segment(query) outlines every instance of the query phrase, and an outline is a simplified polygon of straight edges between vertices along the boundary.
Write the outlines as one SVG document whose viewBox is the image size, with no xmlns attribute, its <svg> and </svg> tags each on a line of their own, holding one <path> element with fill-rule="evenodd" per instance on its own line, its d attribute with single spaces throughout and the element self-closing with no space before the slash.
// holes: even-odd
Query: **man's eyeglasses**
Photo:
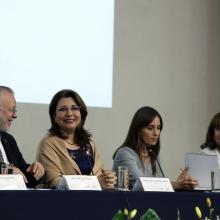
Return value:
<svg viewBox="0 0 220 220">
<path fill-rule="evenodd" d="M 5 109 L 9 112 L 15 114 L 17 113 L 17 109 L 15 108 L 8 108 L 1 106 L 0 107 L 1 109 Z"/>
<path fill-rule="evenodd" d="M 15 114 L 17 113 L 17 109 L 11 108 L 13 109 L 8 109 L 9 112 Z"/>
<path fill-rule="evenodd" d="M 64 106 L 63 107 L 59 107 L 58 106 L 57 111 L 63 113 L 67 113 L 70 109 L 72 112 L 79 111 L 81 108 L 82 107 L 77 105 L 73 105 L 69 108 Z"/>
</svg>

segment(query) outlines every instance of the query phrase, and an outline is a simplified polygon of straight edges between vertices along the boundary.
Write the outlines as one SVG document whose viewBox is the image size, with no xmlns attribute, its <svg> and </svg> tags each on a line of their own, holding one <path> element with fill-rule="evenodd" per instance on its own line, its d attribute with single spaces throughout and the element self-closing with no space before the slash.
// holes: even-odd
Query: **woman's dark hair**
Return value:
<svg viewBox="0 0 220 220">
<path fill-rule="evenodd" d="M 153 121 L 155 117 L 159 117 L 160 123 L 160 129 L 161 131 L 163 127 L 163 123 L 162 118 L 159 113 L 159 112 L 152 108 L 152 107 L 145 106 L 141 108 L 134 114 L 134 115 L 129 128 L 127 136 L 124 142 L 116 151 L 113 156 L 113 160 L 119 149 L 126 146 L 132 148 L 139 156 L 142 162 L 143 162 L 143 153 L 146 149 L 146 147 L 141 139 L 141 130 L 147 126 Z M 152 167 L 152 171 L 155 176 L 156 170 L 156 166 L 155 162 L 160 150 L 160 136 L 155 146 L 152 147 L 152 151 L 150 154 L 150 158 Z"/>
<path fill-rule="evenodd" d="M 214 137 L 214 133 L 215 129 L 220 129 L 220 112 L 215 115 L 214 116 L 211 121 L 208 128 L 205 142 L 201 147 L 203 148 L 208 147 L 213 150 L 217 148 L 217 144 Z"/>
<path fill-rule="evenodd" d="M 66 138 L 65 134 L 64 134 L 57 123 L 56 124 L 55 118 L 57 105 L 61 98 L 67 98 L 71 97 L 76 103 L 76 104 L 82 108 L 80 108 L 81 118 L 81 122 L 75 131 L 74 141 L 81 146 L 85 146 L 84 145 L 89 143 L 91 135 L 88 131 L 83 128 L 88 112 L 85 104 L 81 97 L 74 91 L 72 90 L 65 89 L 56 93 L 53 97 L 50 103 L 49 108 L 49 112 L 51 123 L 51 127 L 49 130 L 52 134 L 64 139 Z"/>
</svg>

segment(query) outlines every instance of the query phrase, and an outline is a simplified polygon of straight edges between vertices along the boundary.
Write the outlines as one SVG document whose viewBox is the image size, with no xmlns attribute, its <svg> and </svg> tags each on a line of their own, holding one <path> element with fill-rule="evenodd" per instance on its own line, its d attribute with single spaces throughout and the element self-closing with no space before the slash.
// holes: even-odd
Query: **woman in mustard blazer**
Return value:
<svg viewBox="0 0 220 220">
<path fill-rule="evenodd" d="M 116 178 L 114 172 L 104 169 L 95 145 L 91 138 L 91 134 L 83 127 L 87 116 L 87 108 L 81 97 L 73 90 L 61 90 L 55 94 L 51 101 L 49 108 L 49 112 L 51 123 L 51 127 L 46 135 L 40 143 L 37 154 L 37 158 L 44 166 L 46 173 L 46 177 L 45 188 L 56 188 L 60 181 L 62 175 L 96 175 L 103 189 L 113 188 L 116 182 Z"/>
</svg>

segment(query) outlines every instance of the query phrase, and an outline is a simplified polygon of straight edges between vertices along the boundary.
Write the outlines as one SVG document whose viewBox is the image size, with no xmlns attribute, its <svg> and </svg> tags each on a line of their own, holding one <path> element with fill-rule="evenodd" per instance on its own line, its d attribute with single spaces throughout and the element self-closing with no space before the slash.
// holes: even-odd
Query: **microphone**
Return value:
<svg viewBox="0 0 220 220">
<path fill-rule="evenodd" d="M 161 173 L 164 178 L 165 176 L 161 166 L 159 161 L 157 157 L 153 151 L 151 147 L 152 146 L 147 146 L 148 151 L 150 155 L 152 155 L 155 159 L 159 168 Z"/>
<path fill-rule="evenodd" d="M 207 148 L 214 149 L 215 147 L 216 146 L 212 143 L 204 143 L 202 144 L 201 144 L 200 148 L 202 149 Z"/>
<path fill-rule="evenodd" d="M 200 148 L 203 149 L 207 147 L 206 143 L 202 143 L 204 144 L 201 144 Z"/>
<path fill-rule="evenodd" d="M 90 154 L 89 149 L 87 145 L 86 145 L 81 148 L 84 154 L 87 159 L 88 160 L 92 175 L 95 176 L 94 174 L 92 165 L 90 160 L 89 155 Z"/>
</svg>

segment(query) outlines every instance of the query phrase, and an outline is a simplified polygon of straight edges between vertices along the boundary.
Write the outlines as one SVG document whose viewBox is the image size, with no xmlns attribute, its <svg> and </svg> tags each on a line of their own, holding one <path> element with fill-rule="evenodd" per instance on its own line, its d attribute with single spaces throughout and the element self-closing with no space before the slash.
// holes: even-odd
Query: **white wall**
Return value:
<svg viewBox="0 0 220 220">
<path fill-rule="evenodd" d="M 156 0 L 116 0 L 115 5 L 115 23 L 113 93 L 113 107 L 109 109 L 97 108 L 90 108 L 86 126 L 91 130 L 104 163 L 107 168 L 111 168 L 112 164 L 111 158 L 114 151 L 123 141 L 127 132 L 133 114 L 140 106 L 149 105 L 158 109 L 164 119 L 164 129 L 162 133 L 162 149 L 161 154 L 163 166 L 166 174 L 173 178 L 179 173 L 178 169 L 184 165 L 184 152 L 198 152 L 200 145 L 204 140 L 207 127 L 212 115 L 219 111 L 220 101 L 219 97 L 220 67 L 219 57 L 220 53 L 220 1 L 216 0 Z M 19 118 L 15 121 L 11 131 L 17 139 L 21 150 L 27 161 L 33 161 L 38 143 L 50 125 L 47 105 L 18 104 Z"/>
</svg>

